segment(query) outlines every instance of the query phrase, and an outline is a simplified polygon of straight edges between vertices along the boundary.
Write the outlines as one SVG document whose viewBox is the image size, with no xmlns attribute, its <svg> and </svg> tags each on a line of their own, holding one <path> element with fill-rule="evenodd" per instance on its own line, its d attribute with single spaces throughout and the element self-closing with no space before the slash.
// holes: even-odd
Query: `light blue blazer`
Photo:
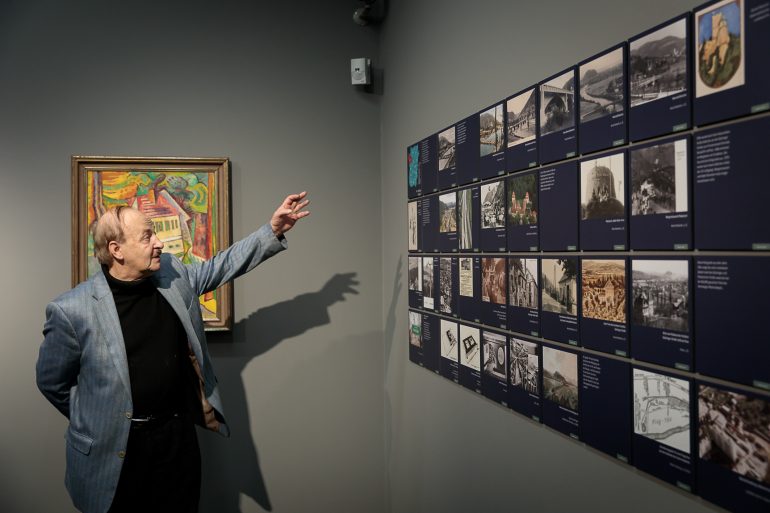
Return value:
<svg viewBox="0 0 770 513">
<path fill-rule="evenodd" d="M 109 509 L 118 483 L 128 438 L 133 407 L 125 346 L 114 300 L 105 276 L 101 272 L 47 304 L 43 339 L 37 363 L 37 385 L 46 398 L 70 420 L 66 435 L 66 463 L 65 484 L 76 508 L 86 513 L 104 513 Z M 185 265 L 168 253 L 162 255 L 160 268 L 152 277 L 161 293 L 177 314 L 187 334 L 191 360 L 200 379 L 200 396 L 206 427 L 228 437 L 229 430 L 225 422 L 216 379 L 207 347 L 198 297 L 249 271 L 263 261 L 286 248 L 286 239 L 277 240 L 268 223 L 254 233 L 201 264 Z"/>
</svg>

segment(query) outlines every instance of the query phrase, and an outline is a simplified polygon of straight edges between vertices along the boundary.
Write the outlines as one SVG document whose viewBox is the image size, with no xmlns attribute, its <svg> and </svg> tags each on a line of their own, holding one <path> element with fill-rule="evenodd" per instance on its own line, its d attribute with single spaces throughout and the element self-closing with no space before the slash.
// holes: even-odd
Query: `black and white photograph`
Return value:
<svg viewBox="0 0 770 513">
<path fill-rule="evenodd" d="M 442 319 L 440 320 L 441 343 L 441 356 L 457 363 L 459 354 L 458 339 L 459 335 L 458 330 L 458 323 Z"/>
<path fill-rule="evenodd" d="M 408 233 L 409 237 L 408 246 L 408 251 L 414 251 L 418 250 L 417 211 L 417 202 L 410 202 L 408 205 Z"/>
<path fill-rule="evenodd" d="M 505 208 L 504 181 L 500 180 L 495 182 L 484 184 L 480 186 L 481 198 L 481 212 L 482 222 L 481 227 L 484 229 L 496 228 L 505 226 Z"/>
<path fill-rule="evenodd" d="M 435 288 L 434 271 L 434 257 L 422 257 L 422 281 L 423 303 L 424 308 L 433 309 L 434 307 Z"/>
<path fill-rule="evenodd" d="M 439 162 L 438 167 L 438 171 L 440 171 L 454 167 L 456 163 L 456 147 L 455 143 L 456 139 L 454 126 L 449 128 L 438 134 L 438 156 Z"/>
<path fill-rule="evenodd" d="M 504 144 L 504 117 L 503 104 L 501 103 L 479 114 L 480 142 L 480 158 L 503 150 Z"/>
<path fill-rule="evenodd" d="M 534 173 L 525 173 L 511 176 L 507 179 L 508 204 L 507 213 L 509 226 L 528 225 L 536 224 L 538 220 L 539 205 L 538 204 L 538 192 L 537 175 Z"/>
<path fill-rule="evenodd" d="M 451 233 L 457 231 L 456 193 L 455 192 L 439 195 L 440 233 Z"/>
<path fill-rule="evenodd" d="M 583 259 L 581 272 L 582 286 L 582 313 L 583 317 L 620 323 L 626 323 L 626 271 L 625 260 L 611 259 Z"/>
<path fill-rule="evenodd" d="M 624 153 L 617 153 L 581 162 L 581 219 L 608 219 L 625 217 Z"/>
<path fill-rule="evenodd" d="M 689 332 L 689 264 L 687 260 L 660 260 L 632 259 L 631 263 L 632 271 L 632 317 L 633 324 L 681 332 Z"/>
<path fill-rule="evenodd" d="M 690 455 L 690 385 L 687 381 L 645 370 L 633 368 L 634 416 L 634 433 L 686 453 Z"/>
<path fill-rule="evenodd" d="M 688 211 L 687 172 L 688 164 L 687 145 L 685 138 L 657 145 L 631 150 L 629 156 L 630 161 L 631 181 L 630 197 L 631 203 L 631 215 L 639 215 L 662 214 Z"/>
<path fill-rule="evenodd" d="M 695 93 L 698 98 L 744 85 L 745 81 L 745 50 L 744 11 L 741 0 L 723 0 L 695 13 L 696 68 L 695 77 Z"/>
<path fill-rule="evenodd" d="M 698 393 L 698 449 L 700 458 L 722 466 L 733 472 L 770 486 L 770 407 L 770 402 L 757 397 L 749 397 L 745 395 L 701 384 Z"/>
<path fill-rule="evenodd" d="M 440 298 L 439 307 L 439 311 L 446 314 L 451 314 L 455 308 L 454 302 L 453 287 L 452 259 L 449 257 L 441 257 L 439 260 L 439 274 L 440 280 L 439 287 Z"/>
<path fill-rule="evenodd" d="M 473 257 L 461 257 L 459 260 L 459 294 L 464 297 L 474 297 L 473 263 Z"/>
<path fill-rule="evenodd" d="M 507 364 L 506 353 L 506 335 L 485 331 L 484 330 L 483 335 L 484 360 L 483 371 L 486 375 L 505 381 L 506 377 L 506 368 Z"/>
<path fill-rule="evenodd" d="M 523 389 L 532 394 L 539 395 L 539 357 L 537 353 L 537 344 L 510 336 L 510 375 L 509 380 L 511 385 Z"/>
<path fill-rule="evenodd" d="M 409 311 L 409 339 L 412 346 L 418 347 L 422 347 L 422 316 L 419 312 Z"/>
<path fill-rule="evenodd" d="M 573 259 L 548 259 L 544 258 L 541 262 L 542 285 L 543 289 L 542 300 L 542 311 L 573 315 L 577 316 L 577 261 Z"/>
<path fill-rule="evenodd" d="M 525 143 L 535 139 L 537 131 L 536 120 L 536 101 L 535 88 L 531 89 L 511 98 L 506 102 L 507 116 L 507 146 L 510 147 Z"/>
<path fill-rule="evenodd" d="M 422 267 L 421 265 L 422 257 L 408 257 L 408 267 L 409 289 L 411 291 L 422 291 Z"/>
<path fill-rule="evenodd" d="M 480 330 L 467 325 L 460 324 L 460 362 L 463 366 L 467 367 L 480 372 Z"/>
<path fill-rule="evenodd" d="M 580 82 L 580 122 L 585 122 L 612 114 L 622 112 L 624 108 L 624 97 L 623 48 L 620 47 L 580 66 L 579 70 Z"/>
<path fill-rule="evenodd" d="M 506 301 L 505 279 L 506 267 L 505 258 L 499 257 L 483 257 L 481 260 L 482 281 L 481 292 L 482 301 L 490 303 L 505 305 Z"/>
<path fill-rule="evenodd" d="M 630 42 L 629 76 L 630 106 L 634 107 L 655 100 L 677 94 L 684 91 L 687 87 L 687 61 L 686 42 L 687 30 L 686 19 L 683 18 L 675 22 L 636 40 Z"/>
<path fill-rule="evenodd" d="M 458 215 L 459 231 L 459 246 L 461 250 L 472 249 L 474 244 L 473 237 L 472 189 L 468 188 L 457 192 Z"/>
<path fill-rule="evenodd" d="M 574 92 L 575 84 L 573 69 L 551 80 L 540 85 L 540 133 L 541 137 L 550 133 L 574 127 L 574 115 L 575 103 Z"/>
<path fill-rule="evenodd" d="M 538 310 L 539 306 L 539 292 L 538 261 L 535 259 L 519 258 L 511 257 L 509 260 L 509 275 L 508 279 L 509 287 L 509 305 L 512 306 Z"/>
<path fill-rule="evenodd" d="M 543 358 L 543 386 L 544 398 L 572 411 L 578 411 L 578 359 L 577 354 L 545 346 L 542 350 Z"/>
</svg>

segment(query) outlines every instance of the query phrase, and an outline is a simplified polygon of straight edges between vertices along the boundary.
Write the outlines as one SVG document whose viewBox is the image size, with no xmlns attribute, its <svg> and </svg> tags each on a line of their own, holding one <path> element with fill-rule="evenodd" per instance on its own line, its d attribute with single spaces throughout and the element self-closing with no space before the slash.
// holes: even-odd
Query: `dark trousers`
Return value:
<svg viewBox="0 0 770 513">
<path fill-rule="evenodd" d="M 197 513 L 200 492 L 201 472 L 201 461 L 195 426 L 191 420 L 183 417 L 170 419 L 160 422 L 153 422 L 147 425 L 133 424 L 129 437 L 125 458 L 115 496 L 109 513 Z"/>
</svg>

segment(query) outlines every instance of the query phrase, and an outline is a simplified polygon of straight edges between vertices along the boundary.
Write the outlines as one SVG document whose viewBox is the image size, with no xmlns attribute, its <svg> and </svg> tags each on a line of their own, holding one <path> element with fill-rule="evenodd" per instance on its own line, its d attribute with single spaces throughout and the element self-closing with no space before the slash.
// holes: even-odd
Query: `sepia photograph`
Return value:
<svg viewBox="0 0 770 513">
<path fill-rule="evenodd" d="M 433 272 L 434 266 L 434 257 L 422 257 L 422 282 L 423 302 L 423 306 L 430 309 L 434 309 L 434 300 L 435 292 L 434 287 L 435 285 Z"/>
<path fill-rule="evenodd" d="M 626 323 L 626 271 L 625 260 L 593 259 L 583 259 L 581 272 L 582 294 L 582 317 L 621 323 Z"/>
<path fill-rule="evenodd" d="M 483 112 L 479 115 L 480 137 L 480 158 L 503 150 L 504 144 L 504 117 L 503 104 L 501 103 Z"/>
<path fill-rule="evenodd" d="M 409 235 L 408 250 L 412 251 L 416 251 L 418 249 L 417 224 L 418 220 L 417 215 L 417 202 L 409 202 L 408 205 L 408 233 Z"/>
<path fill-rule="evenodd" d="M 526 173 L 522 174 L 510 176 L 507 180 L 508 203 L 507 207 L 508 225 L 511 226 L 536 224 L 538 221 L 538 195 L 537 178 L 535 173 Z"/>
<path fill-rule="evenodd" d="M 580 115 L 581 123 L 605 116 L 623 111 L 624 103 L 623 48 L 621 47 L 580 66 L 579 70 L 580 80 Z"/>
<path fill-rule="evenodd" d="M 482 336 L 484 341 L 484 363 L 483 370 L 486 375 L 505 381 L 506 377 L 506 368 L 507 364 L 506 353 L 506 337 L 505 335 L 484 331 Z"/>
<path fill-rule="evenodd" d="M 468 188 L 457 192 L 459 227 L 459 246 L 460 250 L 473 249 L 473 230 L 472 195 L 472 190 Z"/>
<path fill-rule="evenodd" d="M 480 330 L 466 325 L 460 325 L 460 356 L 461 364 L 477 371 L 480 371 Z"/>
<path fill-rule="evenodd" d="M 537 344 L 535 343 L 511 337 L 510 342 L 510 384 L 516 387 L 521 388 L 532 394 L 539 395 L 539 358 L 537 352 Z"/>
<path fill-rule="evenodd" d="M 539 300 L 538 271 L 537 272 L 538 262 L 536 259 L 532 259 L 509 257 L 509 274 L 508 278 L 509 288 L 509 305 L 537 310 L 539 306 Z"/>
<path fill-rule="evenodd" d="M 574 127 L 574 111 L 575 107 L 574 90 L 574 70 L 569 71 L 547 82 L 540 85 L 540 133 L 541 137 L 550 133 Z"/>
<path fill-rule="evenodd" d="M 631 150 L 629 154 L 629 162 L 631 186 L 630 194 L 631 208 L 631 215 L 645 215 L 684 212 L 688 211 L 687 168 L 688 164 L 687 143 L 685 139 L 679 140 L 643 148 Z"/>
<path fill-rule="evenodd" d="M 441 356 L 457 363 L 459 354 L 458 341 L 458 323 L 442 319 L 440 320 L 441 343 Z"/>
<path fill-rule="evenodd" d="M 634 368 L 633 372 L 634 412 L 634 433 L 681 451 L 690 454 L 690 395 L 689 382 L 661 374 Z"/>
<path fill-rule="evenodd" d="M 439 195 L 440 233 L 452 233 L 457 231 L 456 193 L 455 192 Z"/>
<path fill-rule="evenodd" d="M 484 184 L 480 186 L 481 202 L 481 227 L 485 229 L 503 227 L 505 226 L 505 208 L 504 181 L 500 180 L 495 182 Z"/>
<path fill-rule="evenodd" d="M 541 262 L 542 288 L 542 311 L 572 315 L 577 316 L 577 259 L 548 259 L 544 258 Z"/>
<path fill-rule="evenodd" d="M 685 91 L 687 84 L 687 59 L 686 44 L 687 30 L 686 19 L 683 18 L 675 22 L 636 40 L 630 42 L 629 53 L 629 84 L 630 106 L 633 107 Z"/>
<path fill-rule="evenodd" d="M 543 346 L 542 352 L 543 358 L 543 384 L 544 398 L 574 412 L 578 412 L 578 371 L 577 354 Z"/>
<path fill-rule="evenodd" d="M 633 324 L 681 332 L 689 332 L 689 266 L 687 260 L 649 260 L 633 259 L 631 264 L 632 270 L 632 317 Z"/>
<path fill-rule="evenodd" d="M 419 144 L 415 144 L 408 148 L 407 156 L 408 172 L 408 187 L 411 188 L 417 187 L 420 183 L 420 159 Z"/>
<path fill-rule="evenodd" d="M 438 158 L 439 162 L 438 167 L 438 171 L 440 171 L 451 168 L 455 166 L 455 127 L 453 126 L 439 133 L 438 138 Z"/>
<path fill-rule="evenodd" d="M 770 402 L 758 397 L 749 397 L 745 395 L 700 384 L 698 395 L 698 446 L 700 458 L 722 466 L 735 473 L 766 485 L 770 485 Z"/>
<path fill-rule="evenodd" d="M 422 291 L 422 274 L 421 257 L 408 257 L 408 268 L 409 290 L 412 291 Z"/>
<path fill-rule="evenodd" d="M 625 217 L 625 210 L 624 153 L 619 153 L 581 162 L 581 220 L 621 218 Z"/>
<path fill-rule="evenodd" d="M 473 265 L 473 257 L 461 257 L 459 260 L 459 294 L 464 297 L 474 297 Z"/>
<path fill-rule="evenodd" d="M 422 326 L 422 315 L 417 312 L 409 311 L 409 336 L 410 344 L 416 347 L 422 347 L 422 338 L 421 334 Z"/>
<path fill-rule="evenodd" d="M 454 304 L 452 291 L 453 287 L 452 260 L 450 257 L 441 257 L 439 261 L 439 275 L 440 297 L 439 310 L 443 313 L 451 314 L 454 308 Z"/>
<path fill-rule="evenodd" d="M 745 34 L 744 15 L 740 0 L 722 0 L 695 13 L 696 68 L 695 79 L 695 91 L 698 98 L 744 85 L 745 81 Z"/>
<path fill-rule="evenodd" d="M 482 283 L 481 290 L 482 301 L 497 304 L 506 305 L 505 292 L 505 277 L 506 267 L 505 258 L 501 257 L 483 257 L 481 260 Z"/>
<path fill-rule="evenodd" d="M 525 143 L 535 139 L 537 130 L 536 121 L 536 100 L 535 87 L 518 95 L 510 99 L 506 102 L 507 116 L 507 146 L 510 147 Z"/>
</svg>

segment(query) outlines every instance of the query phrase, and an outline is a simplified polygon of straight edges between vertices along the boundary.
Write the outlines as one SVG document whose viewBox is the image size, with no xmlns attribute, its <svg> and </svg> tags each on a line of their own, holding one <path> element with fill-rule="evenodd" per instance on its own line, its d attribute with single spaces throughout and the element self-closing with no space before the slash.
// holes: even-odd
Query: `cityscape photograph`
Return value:
<svg viewBox="0 0 770 513">
<path fill-rule="evenodd" d="M 542 297 L 542 311 L 572 315 L 577 316 L 577 259 L 548 259 L 544 258 L 541 262 L 541 271 L 543 292 Z"/>
<path fill-rule="evenodd" d="M 630 106 L 633 107 L 682 92 L 687 86 L 687 60 L 686 43 L 687 29 L 686 18 L 675 22 L 630 43 L 629 76 Z"/>
<path fill-rule="evenodd" d="M 631 263 L 632 275 L 632 317 L 633 324 L 681 332 L 689 332 L 689 264 L 687 260 L 656 260 L 632 259 Z"/>
<path fill-rule="evenodd" d="M 622 323 L 626 322 L 626 277 L 625 260 L 591 259 L 583 259 L 581 273 L 582 281 L 582 313 L 583 317 Z"/>
</svg>

